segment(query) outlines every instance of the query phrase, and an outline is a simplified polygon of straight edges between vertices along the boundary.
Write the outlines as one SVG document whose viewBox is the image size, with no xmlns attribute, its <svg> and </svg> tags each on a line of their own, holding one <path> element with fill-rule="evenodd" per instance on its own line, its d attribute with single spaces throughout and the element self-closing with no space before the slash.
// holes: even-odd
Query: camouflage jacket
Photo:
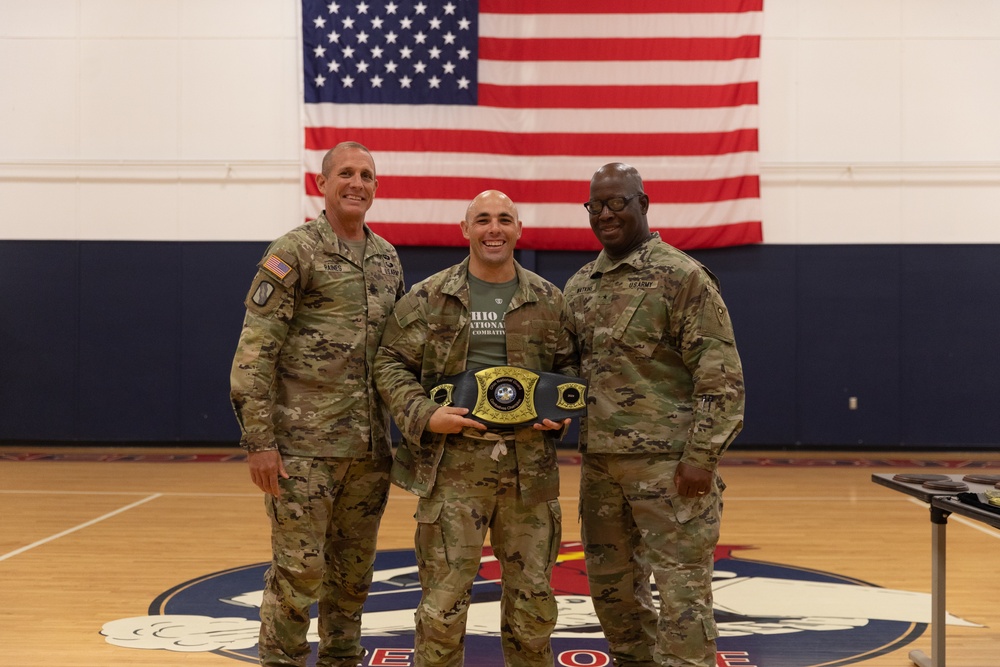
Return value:
<svg viewBox="0 0 1000 667">
<path fill-rule="evenodd" d="M 415 285 L 397 304 L 385 330 L 375 364 L 376 385 L 402 433 L 403 441 L 397 450 L 392 472 L 392 482 L 420 496 L 427 497 L 433 491 L 447 436 L 424 431 L 429 419 L 440 406 L 429 398 L 428 391 L 444 377 L 465 371 L 470 335 L 468 264 L 466 260 Z M 565 318 L 562 293 L 554 285 L 516 264 L 518 287 L 504 315 L 508 364 L 535 370 L 578 375 L 575 346 Z M 518 464 L 520 489 L 525 502 L 538 502 L 558 498 L 559 480 L 554 440 L 550 432 L 536 431 L 528 424 L 515 428 L 515 447 Z"/>
<path fill-rule="evenodd" d="M 744 389 L 742 370 L 729 314 L 721 296 L 717 279 L 701 264 L 654 236 L 620 261 L 613 261 L 603 252 L 569 279 L 565 289 L 566 302 L 580 348 L 582 377 L 589 380 L 587 416 L 581 420 L 580 450 L 592 453 L 678 453 L 686 464 L 713 471 L 725 450 L 743 427 Z"/>
<path fill-rule="evenodd" d="M 266 251 L 245 302 L 247 310 L 231 373 L 231 398 L 242 432 L 241 445 L 250 452 L 278 448 L 283 454 L 318 457 L 382 457 L 390 455 L 388 411 L 374 389 L 370 371 L 385 323 L 396 300 L 405 292 L 398 254 L 390 244 L 365 227 L 368 241 L 362 266 L 357 261 L 323 215 L 295 229 L 273 242 Z"/>
</svg>

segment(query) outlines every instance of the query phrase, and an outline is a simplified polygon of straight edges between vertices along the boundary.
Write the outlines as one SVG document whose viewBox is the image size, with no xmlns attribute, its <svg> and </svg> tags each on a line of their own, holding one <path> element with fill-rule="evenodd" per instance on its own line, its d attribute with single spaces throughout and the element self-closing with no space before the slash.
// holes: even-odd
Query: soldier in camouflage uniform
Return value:
<svg viewBox="0 0 1000 667">
<path fill-rule="evenodd" d="M 464 661 L 464 639 L 473 583 L 479 569 L 486 530 L 502 570 L 501 643 L 507 667 L 552 667 L 551 637 L 558 611 L 550 583 L 561 536 L 561 512 L 558 501 L 559 479 L 553 433 L 567 425 L 549 420 L 500 430 L 466 417 L 467 408 L 440 406 L 428 397 L 428 391 L 443 378 L 474 368 L 509 364 L 539 371 L 577 374 L 576 355 L 564 315 L 562 294 L 555 286 L 516 264 L 512 255 L 522 227 L 514 204 L 502 192 L 486 191 L 471 202 L 461 229 L 470 242 L 470 258 L 417 284 L 397 305 L 384 333 L 375 366 L 376 384 L 403 435 L 392 469 L 392 482 L 419 496 L 415 546 L 423 594 L 416 613 L 414 667 L 460 667 Z M 480 335 L 494 330 L 483 325 L 495 320 L 503 323 L 499 335 Z"/>
<path fill-rule="evenodd" d="M 581 419 L 581 527 L 591 594 L 616 667 L 715 667 L 717 634 L 712 605 L 713 552 L 718 541 L 724 484 L 716 469 L 721 457 L 743 426 L 744 392 L 742 371 L 729 315 L 715 278 L 706 268 L 650 232 L 646 217 L 649 201 L 638 172 L 630 166 L 618 163 L 604 166 L 593 175 L 587 207 L 593 232 L 605 248 L 595 261 L 585 266 L 566 283 L 565 295 L 581 354 L 581 377 L 589 381 L 587 415 Z M 652 573 L 660 599 L 658 612 L 648 584 Z"/>
<path fill-rule="evenodd" d="M 231 399 L 242 431 L 241 444 L 247 451 L 252 481 L 265 493 L 265 506 L 272 525 L 272 563 L 266 574 L 258 649 L 261 666 L 305 666 L 310 649 L 307 639 L 310 604 L 319 602 L 319 667 L 356 667 L 364 656 L 360 638 L 362 608 L 371 584 L 378 526 L 386 503 L 391 456 L 388 411 L 375 391 L 369 371 L 386 321 L 404 288 L 400 263 L 395 249 L 363 223 L 377 188 L 373 158 L 364 146 L 349 141 L 328 151 L 316 182 L 325 199 L 325 212 L 273 242 L 265 253 L 245 302 L 247 311 L 231 374 Z"/>
</svg>

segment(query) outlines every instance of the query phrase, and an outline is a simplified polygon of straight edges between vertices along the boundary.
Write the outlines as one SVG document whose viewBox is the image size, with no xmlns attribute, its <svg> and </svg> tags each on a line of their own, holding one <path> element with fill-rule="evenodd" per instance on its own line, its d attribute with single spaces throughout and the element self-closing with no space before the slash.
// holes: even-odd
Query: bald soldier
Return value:
<svg viewBox="0 0 1000 667">
<path fill-rule="evenodd" d="M 261 666 L 305 666 L 309 653 L 310 606 L 318 601 L 319 667 L 354 667 L 362 662 L 361 615 L 373 575 L 377 531 L 387 498 L 391 460 L 388 412 L 374 388 L 370 372 L 382 331 L 395 301 L 405 292 L 397 251 L 364 223 L 378 186 L 372 154 L 360 143 L 341 143 L 326 154 L 316 184 L 324 196 L 325 212 L 273 242 L 263 256 L 245 302 L 247 311 L 231 373 L 231 398 L 242 431 L 241 444 L 247 452 L 251 479 L 265 494 L 265 507 L 271 523 L 272 563 L 265 576 L 258 651 Z"/>
<path fill-rule="evenodd" d="M 375 364 L 376 384 L 403 435 L 392 469 L 391 481 L 418 496 L 415 547 L 423 595 L 416 611 L 414 667 L 460 667 L 464 662 L 464 641 L 472 584 L 478 572 L 486 533 L 490 530 L 491 546 L 502 569 L 501 636 L 506 667 L 551 667 L 554 663 L 550 640 L 558 612 L 550 581 L 561 538 L 561 516 L 555 438 L 565 424 L 549 420 L 504 428 L 490 427 L 467 416 L 467 408 L 439 406 L 427 394 L 442 378 L 473 369 L 510 365 L 538 371 L 576 374 L 576 352 L 567 327 L 562 294 L 555 286 L 520 266 L 512 256 L 523 227 L 514 203 L 502 192 L 483 191 L 470 204 L 460 227 L 471 248 L 468 259 L 419 283 L 398 302 L 383 335 Z"/>
</svg>

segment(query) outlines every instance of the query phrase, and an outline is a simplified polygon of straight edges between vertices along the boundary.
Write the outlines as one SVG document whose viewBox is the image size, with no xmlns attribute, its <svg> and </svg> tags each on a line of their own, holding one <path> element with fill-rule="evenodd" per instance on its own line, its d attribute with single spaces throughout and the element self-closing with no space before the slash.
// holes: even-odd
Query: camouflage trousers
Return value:
<svg viewBox="0 0 1000 667">
<path fill-rule="evenodd" d="M 678 497 L 673 479 L 680 455 L 638 455 L 584 454 L 581 473 L 581 531 L 592 598 L 616 667 L 716 667 L 716 629 L 712 605 L 712 584 L 715 546 L 719 540 L 723 483 L 717 474 L 713 491 L 696 499 Z M 659 600 L 658 612 L 651 589 L 650 575 L 655 582 Z"/>
<path fill-rule="evenodd" d="M 416 611 L 415 653 L 414 667 L 461 667 L 464 663 L 465 636 L 474 580 L 479 572 L 487 529 L 501 572 L 500 633 L 505 667 L 553 667 L 550 637 L 556 623 L 557 607 L 550 581 L 561 538 L 561 512 L 558 499 L 525 505 L 518 492 L 518 467 L 512 440 L 500 449 L 491 441 L 450 435 L 431 496 L 418 500 L 415 548 L 423 595 Z"/>
<path fill-rule="evenodd" d="M 360 642 L 362 609 L 371 584 L 378 529 L 387 499 L 390 459 L 310 458 L 283 456 L 283 464 L 290 477 L 286 480 L 280 479 L 281 499 L 266 495 L 265 502 L 272 529 L 272 564 L 266 573 L 258 649 L 261 665 L 268 667 L 289 666 L 304 667 L 311 649 L 307 641 L 311 604 L 318 602 L 318 632 L 320 636 L 317 667 L 354 667 L 361 663 L 364 653 Z"/>
</svg>

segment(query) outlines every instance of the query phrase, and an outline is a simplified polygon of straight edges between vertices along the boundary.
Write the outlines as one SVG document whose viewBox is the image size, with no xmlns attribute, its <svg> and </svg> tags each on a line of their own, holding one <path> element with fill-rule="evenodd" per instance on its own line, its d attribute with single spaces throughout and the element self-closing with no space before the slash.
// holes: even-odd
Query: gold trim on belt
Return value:
<svg viewBox="0 0 1000 667">
<path fill-rule="evenodd" d="M 542 419 L 560 420 L 578 415 L 586 411 L 586 383 L 579 379 L 555 373 L 539 372 L 512 366 L 497 366 L 468 371 L 445 379 L 430 390 L 429 395 L 436 402 L 442 405 L 468 408 L 471 416 L 487 424 L 509 426 Z"/>
</svg>

